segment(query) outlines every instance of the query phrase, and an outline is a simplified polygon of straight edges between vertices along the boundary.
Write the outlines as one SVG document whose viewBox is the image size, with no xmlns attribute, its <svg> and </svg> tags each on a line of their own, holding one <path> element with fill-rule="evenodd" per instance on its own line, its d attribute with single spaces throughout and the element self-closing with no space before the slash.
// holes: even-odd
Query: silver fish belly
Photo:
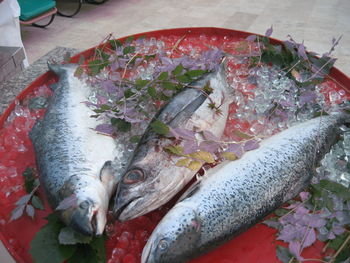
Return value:
<svg viewBox="0 0 350 263">
<path fill-rule="evenodd" d="M 37 122 L 30 133 L 30 137 L 35 148 L 37 166 L 39 171 L 39 178 L 51 206 L 54 210 L 64 199 L 75 198 L 77 204 L 59 212 L 60 218 L 75 230 L 87 235 L 99 235 L 103 233 L 106 222 L 106 215 L 110 197 L 115 188 L 117 181 L 110 162 L 114 157 L 115 144 L 113 138 L 96 133 L 93 129 L 100 121 L 90 117 L 94 112 L 83 102 L 88 100 L 89 88 L 85 83 L 74 77 L 76 65 L 49 65 L 49 68 L 59 76 L 59 81 L 54 89 L 50 102 L 43 120 Z"/>
<path fill-rule="evenodd" d="M 119 220 L 123 221 L 128 220 L 147 213 L 158 208 L 167 202 L 179 192 L 193 177 L 197 172 L 184 167 L 179 167 L 174 165 L 181 157 L 175 156 L 171 156 L 162 149 L 162 148 L 172 142 L 168 139 L 160 136 L 148 129 L 141 140 L 129 165 L 119 184 L 115 200 L 114 211 Z M 209 131 L 218 137 L 222 136 L 225 126 L 233 91 L 231 87 L 227 84 L 224 64 L 222 63 L 218 71 L 211 73 L 194 85 L 200 88 L 205 86 L 209 82 L 213 92 L 209 95 L 211 99 L 208 99 L 201 90 L 190 88 L 184 90 L 178 94 L 166 105 L 160 111 L 156 118 L 173 128 L 181 127 L 191 130 L 195 127 L 199 131 L 204 130 Z M 218 114 L 208 107 L 211 102 L 220 105 L 221 114 Z"/>
<path fill-rule="evenodd" d="M 260 148 L 246 153 L 241 159 L 231 162 L 225 162 L 208 171 L 207 175 L 189 193 L 187 197 L 175 205 L 161 221 L 152 234 L 143 250 L 142 263 L 165 262 L 183 262 L 216 247 L 224 242 L 241 233 L 288 200 L 292 198 L 308 185 L 318 163 L 334 142 L 336 137 L 340 132 L 338 127 L 344 120 L 342 115 L 320 117 L 294 126 L 271 137 L 262 142 Z"/>
</svg>

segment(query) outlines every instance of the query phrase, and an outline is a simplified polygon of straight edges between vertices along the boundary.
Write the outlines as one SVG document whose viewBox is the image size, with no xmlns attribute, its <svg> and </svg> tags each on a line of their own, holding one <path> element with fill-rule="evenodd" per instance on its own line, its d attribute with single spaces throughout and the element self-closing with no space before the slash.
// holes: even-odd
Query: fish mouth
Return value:
<svg viewBox="0 0 350 263">
<path fill-rule="evenodd" d="M 138 215 L 142 213 L 132 213 L 136 211 L 131 210 L 134 206 L 142 197 L 135 197 L 128 202 L 124 204 L 121 203 L 123 203 L 122 201 L 118 202 L 118 198 L 114 207 L 113 212 L 115 218 L 122 222 L 123 222 L 138 216 Z"/>
</svg>

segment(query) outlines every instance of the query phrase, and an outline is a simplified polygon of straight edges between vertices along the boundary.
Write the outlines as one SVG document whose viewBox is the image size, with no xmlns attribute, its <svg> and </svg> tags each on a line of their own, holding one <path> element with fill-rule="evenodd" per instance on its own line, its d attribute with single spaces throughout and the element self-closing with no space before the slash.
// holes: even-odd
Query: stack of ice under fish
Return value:
<svg viewBox="0 0 350 263">
<path fill-rule="evenodd" d="M 109 201 L 116 191 L 114 202 L 114 213 L 119 220 L 128 220 L 144 214 L 157 208 L 164 204 L 177 194 L 198 172 L 182 167 L 174 166 L 179 157 L 173 156 L 169 158 L 159 147 L 166 144 L 166 139 L 147 129 L 136 149 L 122 154 L 122 158 L 129 161 L 125 168 L 112 162 L 122 147 L 110 137 L 98 134 L 89 128 L 99 125 L 99 120 L 88 117 L 94 113 L 83 103 L 89 95 L 88 88 L 84 83 L 73 76 L 75 67 L 70 65 L 59 67 L 53 64 L 50 68 L 60 76 L 60 80 L 55 90 L 44 119 L 36 124 L 31 133 L 31 138 L 35 148 L 40 179 L 50 203 L 53 209 L 73 201 L 79 204 L 60 210 L 60 218 L 75 230 L 87 235 L 98 235 L 104 232 Z M 308 185 L 314 172 L 314 168 L 333 143 L 340 132 L 338 126 L 346 121 L 346 117 L 343 113 L 315 118 L 295 125 L 263 141 L 258 149 L 248 152 L 239 160 L 232 162 L 224 162 L 209 170 L 203 178 L 189 188 L 174 207 L 166 215 L 155 229 L 144 249 L 141 262 L 183 262 L 215 247 L 248 228 L 288 200 L 292 198 Z M 234 100 L 231 88 L 227 83 L 223 65 L 218 71 L 209 74 L 194 85 L 203 86 L 209 81 L 212 88 L 211 100 L 221 102 L 223 94 L 226 94 L 221 107 L 222 113 L 219 117 L 209 110 L 207 96 L 197 89 L 184 89 L 169 101 L 155 117 L 174 129 L 178 127 L 194 128 L 209 131 L 217 137 L 222 137 L 229 112 L 229 104 Z"/>
</svg>

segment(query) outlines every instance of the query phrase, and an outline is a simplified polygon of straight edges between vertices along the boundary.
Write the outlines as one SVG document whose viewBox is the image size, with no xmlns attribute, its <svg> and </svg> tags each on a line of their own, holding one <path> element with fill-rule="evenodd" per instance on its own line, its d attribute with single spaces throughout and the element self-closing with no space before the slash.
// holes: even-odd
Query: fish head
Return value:
<svg viewBox="0 0 350 263">
<path fill-rule="evenodd" d="M 184 182 L 182 174 L 186 174 L 188 168 L 174 166 L 172 162 L 162 162 L 163 158 L 162 154 L 154 154 L 152 158 L 146 158 L 141 161 L 143 162 L 134 163 L 123 176 L 118 185 L 113 211 L 115 216 L 121 221 L 129 220 L 145 214 L 158 208 L 174 196 L 188 181 Z"/>
<path fill-rule="evenodd" d="M 169 262 L 181 262 L 189 258 L 197 249 L 201 235 L 201 222 L 195 210 L 189 206 L 181 206 L 179 202 L 175 207 L 173 207 L 157 226 L 148 240 L 146 245 L 143 250 L 141 261 L 142 263 Z"/>
<path fill-rule="evenodd" d="M 103 186 L 100 182 L 95 180 L 95 181 L 88 183 L 83 187 L 75 190 L 75 194 L 76 198 L 75 204 L 66 209 L 61 211 L 61 217 L 64 222 L 78 232 L 88 236 L 96 235 L 97 236 L 102 235 L 107 221 L 108 201 L 109 200 L 105 190 Z"/>
</svg>

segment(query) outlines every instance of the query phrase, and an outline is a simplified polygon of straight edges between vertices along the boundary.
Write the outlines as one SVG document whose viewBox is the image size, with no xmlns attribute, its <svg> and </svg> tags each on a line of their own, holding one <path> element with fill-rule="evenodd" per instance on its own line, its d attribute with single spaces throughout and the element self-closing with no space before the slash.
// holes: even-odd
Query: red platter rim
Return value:
<svg viewBox="0 0 350 263">
<path fill-rule="evenodd" d="M 206 34 L 211 35 L 219 35 L 234 36 L 242 38 L 245 38 L 250 35 L 260 35 L 253 33 L 224 28 L 210 27 L 186 27 L 182 28 L 177 28 L 157 30 L 134 34 L 119 38 L 117 39 L 123 42 L 129 37 L 137 38 L 142 36 L 149 37 L 158 37 L 166 35 L 184 35 L 188 34 L 189 36 L 194 35 Z M 14 109 L 17 101 L 21 101 L 23 99 L 36 87 L 46 84 L 48 80 L 54 78 L 54 74 L 48 71 L 37 78 L 30 85 L 20 92 L 0 117 L 0 127 L 2 127 L 10 114 Z M 343 86 L 350 86 L 350 78 L 337 68 L 333 67 L 330 73 L 330 76 Z M 17 263 L 27 263 L 22 258 L 10 245 L 8 240 L 4 236 L 2 232 L 0 232 L 0 239 L 5 247 Z M 71 63 L 77 63 L 82 55 L 86 58 L 90 57 L 94 52 L 95 46 L 77 54 L 71 58 Z M 282 44 L 281 40 L 270 38 L 273 44 Z M 350 93 L 350 88 L 346 90 Z"/>
</svg>

